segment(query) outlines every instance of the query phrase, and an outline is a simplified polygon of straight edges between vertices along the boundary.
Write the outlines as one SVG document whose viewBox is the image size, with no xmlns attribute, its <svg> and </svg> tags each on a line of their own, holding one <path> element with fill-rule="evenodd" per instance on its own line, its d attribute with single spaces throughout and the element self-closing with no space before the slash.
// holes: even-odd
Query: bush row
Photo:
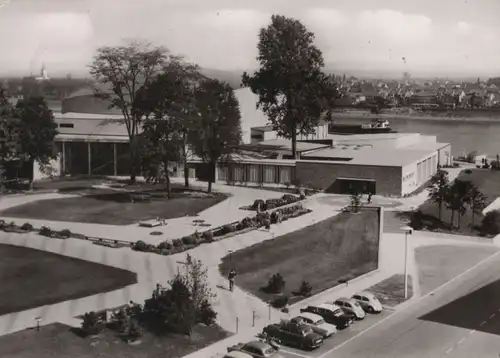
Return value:
<svg viewBox="0 0 500 358">
<path fill-rule="evenodd" d="M 315 194 L 317 191 L 310 189 L 301 189 L 298 196 L 290 194 L 285 194 L 280 198 L 264 200 L 260 199 L 255 200 L 250 209 L 256 211 L 260 206 L 260 210 L 264 211 L 274 209 L 280 207 L 297 202 L 303 200 L 308 196 Z"/>
<path fill-rule="evenodd" d="M 253 217 L 246 217 L 238 222 L 226 225 L 215 229 L 211 229 L 201 233 L 197 231 L 191 235 L 169 241 L 164 241 L 157 245 L 149 244 L 141 240 L 134 243 L 132 247 L 135 251 L 150 252 L 165 255 L 169 255 L 179 253 L 190 249 L 204 243 L 210 243 L 232 233 L 238 233 L 245 230 L 252 229 L 256 229 L 262 227 L 269 228 L 271 224 L 274 224 L 309 213 L 311 211 L 304 208 L 300 202 L 285 208 L 278 209 L 271 213 L 265 212 L 259 213 Z"/>
<path fill-rule="evenodd" d="M 56 231 L 44 226 L 39 229 L 35 229 L 30 223 L 25 223 L 20 226 L 17 225 L 13 222 L 7 223 L 3 220 L 0 220 L 0 230 L 6 232 L 25 233 L 32 232 L 36 232 L 40 235 L 44 236 L 49 237 L 64 239 L 71 237 L 73 235 L 70 230 L 66 229 L 60 230 L 61 231 Z"/>
</svg>

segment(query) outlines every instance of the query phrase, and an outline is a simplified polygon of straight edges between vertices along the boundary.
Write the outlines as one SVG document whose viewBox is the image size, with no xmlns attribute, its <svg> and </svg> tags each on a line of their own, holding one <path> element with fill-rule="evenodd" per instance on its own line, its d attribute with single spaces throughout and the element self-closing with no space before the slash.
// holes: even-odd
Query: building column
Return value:
<svg viewBox="0 0 500 358">
<path fill-rule="evenodd" d="M 117 147 L 116 143 L 113 143 L 113 158 L 114 172 L 114 176 L 117 176 Z"/>
<path fill-rule="evenodd" d="M 92 174 L 91 157 L 91 143 L 89 142 L 87 142 L 88 152 L 88 175 L 90 176 Z"/>
</svg>

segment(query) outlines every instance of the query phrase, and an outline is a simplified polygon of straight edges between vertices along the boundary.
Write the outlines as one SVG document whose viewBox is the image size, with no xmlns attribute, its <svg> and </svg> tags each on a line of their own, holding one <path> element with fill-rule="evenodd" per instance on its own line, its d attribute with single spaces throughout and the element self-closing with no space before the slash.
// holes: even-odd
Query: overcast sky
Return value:
<svg viewBox="0 0 500 358">
<path fill-rule="evenodd" d="M 45 0 L 0 0 L 0 74 L 27 74 L 38 71 L 43 60 L 46 64 L 50 74 L 83 73 L 97 46 L 116 44 L 127 38 L 149 39 L 156 44 L 166 46 L 173 52 L 183 54 L 203 67 L 225 70 L 241 70 L 255 67 L 256 46 L 258 30 L 269 23 L 271 14 L 277 13 L 292 16 L 300 20 L 315 32 L 317 44 L 323 52 L 326 61 L 333 70 L 389 71 L 397 75 L 406 70 L 413 74 L 452 75 L 500 75 L 500 42 L 497 36 L 500 32 L 500 0 L 494 0 L 292 0 Z"/>
</svg>

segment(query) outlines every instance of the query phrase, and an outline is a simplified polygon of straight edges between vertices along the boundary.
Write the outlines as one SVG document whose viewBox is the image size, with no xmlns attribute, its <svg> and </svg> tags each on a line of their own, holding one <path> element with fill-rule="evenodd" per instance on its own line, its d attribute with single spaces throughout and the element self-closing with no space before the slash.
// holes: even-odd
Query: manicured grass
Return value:
<svg viewBox="0 0 500 358">
<path fill-rule="evenodd" d="M 261 288 L 267 284 L 268 280 L 273 274 L 280 273 L 284 278 L 286 282 L 284 293 L 289 295 L 298 290 L 303 280 L 308 281 L 312 287 L 312 293 L 314 294 L 337 285 L 341 279 L 351 279 L 378 268 L 379 220 L 379 210 L 372 208 L 365 208 L 358 214 L 343 213 L 313 225 L 280 237 L 257 244 L 235 252 L 223 258 L 220 268 L 221 272 L 225 277 L 233 266 L 238 274 L 234 283 L 243 289 L 254 294 L 264 300 L 272 300 L 274 296 L 262 292 Z"/>
<path fill-rule="evenodd" d="M 487 198 L 487 206 L 498 197 L 500 197 L 500 171 L 489 170 L 485 169 L 472 169 L 468 175 L 465 171 L 461 172 L 456 180 L 471 181 Z M 418 208 L 424 214 L 423 221 L 424 227 L 429 230 L 443 232 L 450 232 L 451 211 L 443 203 L 441 221 L 439 221 L 439 210 L 437 204 L 428 200 Z M 475 236 L 479 234 L 478 226 L 479 226 L 483 217 L 480 211 L 475 213 L 474 222 L 472 226 L 472 212 L 468 207 L 466 213 L 460 218 L 460 228 L 457 227 L 458 214 L 455 212 L 455 225 L 453 232 L 459 234 Z"/>
<path fill-rule="evenodd" d="M 227 337 L 228 333 L 217 327 L 195 326 L 191 339 L 185 336 L 176 336 L 172 335 L 160 337 L 145 333 L 140 345 L 129 345 L 117 338 L 115 333 L 108 331 L 101 332 L 96 339 L 81 338 L 72 332 L 70 327 L 60 324 L 53 324 L 42 327 L 40 332 L 31 329 L 0 337 L 0 357 L 19 358 L 92 358 L 96 357 L 103 358 L 166 358 L 179 358 L 209 345 Z"/>
<path fill-rule="evenodd" d="M 404 294 L 404 274 L 396 274 L 382 281 L 367 289 L 367 291 L 372 292 L 378 298 L 382 305 L 392 307 L 397 306 L 405 301 Z M 408 294 L 407 299 L 411 298 L 413 294 L 412 276 L 408 275 Z"/>
<path fill-rule="evenodd" d="M 34 249 L 9 245 L 0 244 L 0 315 L 19 311 L 88 296 L 103 292 L 113 291 L 137 282 L 136 274 L 128 271 Z"/>
<path fill-rule="evenodd" d="M 465 246 L 443 245 L 435 245 L 416 248 L 415 253 L 416 264 L 418 268 L 420 289 L 423 296 L 441 286 L 464 271 L 498 251 L 496 247 L 482 246 Z"/>
<path fill-rule="evenodd" d="M 200 212 L 226 199 L 227 195 L 216 193 L 200 197 L 191 196 L 192 191 L 185 192 L 183 188 L 173 188 L 171 200 L 166 198 L 163 189 L 134 191 L 134 193 L 117 191 L 94 189 L 93 194 L 75 197 L 37 201 L 10 208 L 0 212 L 0 216 L 33 219 L 119 225 L 125 225 L 158 217 L 168 219 L 186 216 L 195 216 Z M 131 202 L 131 197 L 138 197 L 144 195 L 148 196 L 148 201 L 139 201 Z"/>
</svg>

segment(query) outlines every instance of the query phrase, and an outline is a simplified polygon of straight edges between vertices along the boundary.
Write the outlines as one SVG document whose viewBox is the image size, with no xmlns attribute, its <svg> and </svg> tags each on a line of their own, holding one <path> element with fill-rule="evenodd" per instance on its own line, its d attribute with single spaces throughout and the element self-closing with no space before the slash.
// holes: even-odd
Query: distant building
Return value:
<svg viewBox="0 0 500 358">
<path fill-rule="evenodd" d="M 35 78 L 38 81 L 48 81 L 50 79 L 48 75 L 48 73 L 46 69 L 45 64 L 43 64 L 40 72 L 40 76 Z"/>
</svg>

